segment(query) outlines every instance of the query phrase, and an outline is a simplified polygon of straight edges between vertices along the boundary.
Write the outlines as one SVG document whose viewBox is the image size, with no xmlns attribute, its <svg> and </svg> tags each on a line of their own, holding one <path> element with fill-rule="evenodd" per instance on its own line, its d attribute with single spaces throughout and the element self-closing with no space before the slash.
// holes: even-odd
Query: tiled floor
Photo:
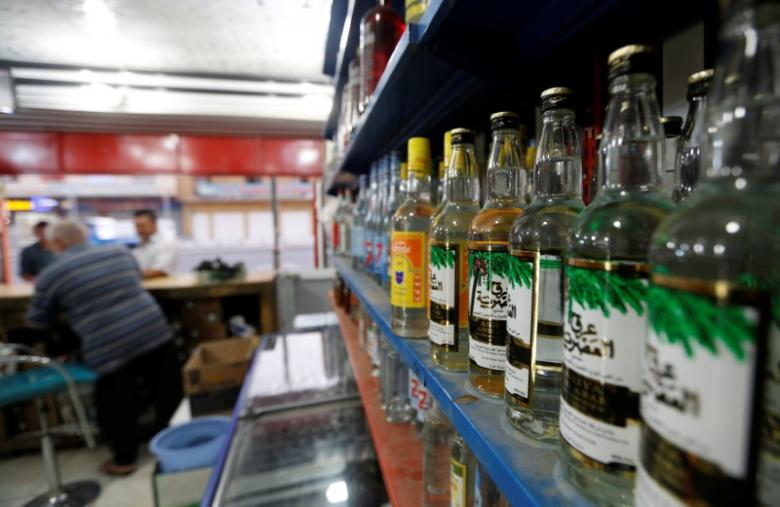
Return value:
<svg viewBox="0 0 780 507">
<path fill-rule="evenodd" d="M 153 505 L 152 486 L 152 476 L 155 463 L 152 455 L 144 454 L 139 461 L 139 469 L 130 476 L 121 478 L 111 478 L 99 474 L 97 468 L 110 456 L 107 448 L 101 446 L 92 451 L 85 448 L 57 451 L 62 478 L 63 482 L 87 479 L 97 480 L 103 489 L 94 506 L 99 507 L 145 507 Z M 16 458 L 0 460 L 0 507 L 19 507 L 37 495 L 46 491 L 47 485 L 40 454 L 27 454 Z"/>
</svg>

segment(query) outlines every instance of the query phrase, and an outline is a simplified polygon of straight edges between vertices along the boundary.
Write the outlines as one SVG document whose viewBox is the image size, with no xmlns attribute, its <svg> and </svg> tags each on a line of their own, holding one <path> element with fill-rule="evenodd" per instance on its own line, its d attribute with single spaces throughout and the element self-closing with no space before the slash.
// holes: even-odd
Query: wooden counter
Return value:
<svg viewBox="0 0 780 507">
<path fill-rule="evenodd" d="M 222 298 L 232 296 L 257 294 L 261 301 L 261 311 L 262 333 L 276 332 L 277 322 L 276 299 L 275 287 L 276 273 L 272 271 L 262 271 L 249 274 L 242 280 L 211 283 L 199 283 L 195 273 L 150 279 L 143 282 L 144 287 L 160 300 L 173 300 L 215 298 Z M 10 311 L 14 313 L 26 308 L 34 292 L 34 284 L 22 283 L 12 285 L 0 284 L 0 326 L 9 321 L 1 315 Z M 19 320 L 15 317 L 14 322 Z"/>
</svg>

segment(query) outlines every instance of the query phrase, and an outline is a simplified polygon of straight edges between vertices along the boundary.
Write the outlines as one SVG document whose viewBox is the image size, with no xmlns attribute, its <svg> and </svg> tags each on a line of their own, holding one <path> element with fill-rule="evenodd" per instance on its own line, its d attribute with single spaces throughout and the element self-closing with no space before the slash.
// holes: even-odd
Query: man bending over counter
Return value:
<svg viewBox="0 0 780 507">
<path fill-rule="evenodd" d="M 101 466 L 101 472 L 113 475 L 125 475 L 135 471 L 140 440 L 138 420 L 141 410 L 137 384 L 138 379 L 152 393 L 157 429 L 166 427 L 181 398 L 181 382 L 170 329 L 158 304 L 142 286 L 140 269 L 132 254 L 124 246 L 89 246 L 83 225 L 67 219 L 52 226 L 49 234 L 51 247 L 59 254 L 54 262 L 38 277 L 27 317 L 30 324 L 37 327 L 50 327 L 61 313 L 67 314 L 71 327 L 80 340 L 84 362 L 98 374 L 95 392 L 98 425 L 114 456 Z"/>
</svg>

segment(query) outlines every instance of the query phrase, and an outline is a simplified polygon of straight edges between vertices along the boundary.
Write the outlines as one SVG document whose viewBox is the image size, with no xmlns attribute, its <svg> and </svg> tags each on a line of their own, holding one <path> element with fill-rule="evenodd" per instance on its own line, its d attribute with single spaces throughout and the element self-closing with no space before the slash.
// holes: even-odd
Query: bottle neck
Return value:
<svg viewBox="0 0 780 507">
<path fill-rule="evenodd" d="M 426 173 L 416 172 L 410 169 L 406 183 L 405 193 L 408 200 L 413 200 L 427 203 L 431 203 L 431 183 L 430 172 Z"/>
<path fill-rule="evenodd" d="M 493 131 L 491 151 L 489 158 L 486 179 L 488 201 L 511 201 L 518 200 L 525 190 L 520 188 L 520 178 L 524 165 L 522 158 L 522 152 L 517 131 L 512 129 L 503 129 Z"/>
<path fill-rule="evenodd" d="M 443 202 L 458 202 L 466 204 L 474 204 L 479 202 L 479 177 L 474 144 L 457 144 L 453 146 L 451 156 L 445 173 Z"/>
<path fill-rule="evenodd" d="M 665 139 L 660 120 L 659 108 L 656 95 L 656 82 L 654 77 L 648 74 L 631 74 L 615 78 L 609 85 L 610 98 L 600 147 L 601 167 L 600 181 L 602 190 L 632 191 L 647 191 L 656 189 L 662 180 L 663 170 L 663 154 Z"/>
<path fill-rule="evenodd" d="M 778 175 L 777 166 L 780 159 L 780 137 L 769 132 L 777 132 L 777 113 L 780 109 L 780 76 L 776 73 L 780 59 L 780 5 L 771 1 L 736 11 L 721 28 L 719 57 L 708 101 L 702 151 L 702 167 L 708 180 L 724 180 L 737 190 L 749 188 L 749 181 L 777 180 Z"/>
<path fill-rule="evenodd" d="M 567 109 L 561 110 L 551 110 L 544 113 L 542 131 L 538 146 L 534 174 L 536 193 L 536 198 L 544 200 L 558 200 L 581 199 L 582 189 L 582 160 L 579 135 L 574 112 Z"/>
</svg>

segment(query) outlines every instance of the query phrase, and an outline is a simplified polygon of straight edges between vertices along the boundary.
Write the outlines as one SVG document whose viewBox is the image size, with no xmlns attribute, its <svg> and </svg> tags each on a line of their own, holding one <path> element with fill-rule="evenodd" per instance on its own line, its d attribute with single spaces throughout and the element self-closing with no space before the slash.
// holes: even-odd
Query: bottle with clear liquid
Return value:
<svg viewBox="0 0 780 507">
<path fill-rule="evenodd" d="M 509 507 L 508 502 L 491 477 L 479 462 L 476 469 L 474 489 L 474 507 Z"/>
<path fill-rule="evenodd" d="M 451 159 L 452 148 L 451 131 L 447 131 L 444 135 L 443 152 L 443 157 L 439 167 L 438 180 L 436 190 L 436 208 L 434 213 L 434 217 L 439 213 L 444 206 L 445 202 L 445 198 L 444 194 L 446 183 L 447 166 Z"/>
<path fill-rule="evenodd" d="M 387 200 L 389 196 L 389 184 L 390 160 L 388 155 L 381 159 L 379 164 L 377 206 L 376 212 L 374 216 L 373 254 L 374 256 L 372 268 L 373 277 L 379 286 L 383 286 L 387 261 L 387 243 L 386 230 L 384 226 L 386 223 L 385 217 L 387 209 Z"/>
<path fill-rule="evenodd" d="M 351 225 L 353 216 L 352 215 L 352 202 L 351 191 L 346 188 L 343 192 L 343 199 L 338 214 L 340 215 L 339 224 L 339 248 L 337 253 L 342 256 L 349 256 L 351 251 Z"/>
<path fill-rule="evenodd" d="M 450 507 L 474 507 L 474 493 L 477 464 L 477 460 L 471 452 L 462 436 L 455 434 L 452 441 L 450 461 Z"/>
<path fill-rule="evenodd" d="M 368 199 L 369 183 L 367 174 L 359 176 L 359 193 L 353 211 L 353 217 L 351 235 L 351 245 L 353 264 L 354 269 L 361 269 L 365 262 L 365 219 L 368 207 Z"/>
<path fill-rule="evenodd" d="M 435 400 L 427 411 L 424 428 L 423 481 L 424 486 L 423 499 L 423 507 L 446 507 L 450 505 L 450 457 L 451 441 L 453 434 L 453 430 L 448 419 L 440 409 Z"/>
<path fill-rule="evenodd" d="M 393 332 L 401 337 L 424 339 L 428 334 L 428 245 L 431 217 L 434 210 L 430 200 L 430 187 L 431 165 L 430 144 L 427 138 L 415 137 L 408 140 L 408 177 L 406 187 L 406 199 L 393 216 L 392 225 L 391 300 Z"/>
<path fill-rule="evenodd" d="M 430 324 L 428 334 L 431 345 L 431 354 L 434 364 L 453 371 L 468 371 L 468 359 L 469 324 L 468 315 L 468 241 L 470 226 L 479 209 L 479 169 L 476 161 L 474 143 L 474 131 L 460 128 L 451 131 L 452 150 L 444 180 L 444 205 L 434 217 L 431 227 L 429 269 L 430 277 Z"/>
<path fill-rule="evenodd" d="M 506 360 L 506 321 L 508 313 L 508 242 L 510 229 L 515 221 L 523 212 L 526 190 L 523 186 L 524 161 L 519 138 L 519 115 L 511 112 L 501 112 L 491 115 L 492 144 L 488 163 L 486 180 L 488 197 L 483 207 L 472 222 L 468 238 L 469 256 L 469 377 L 471 384 L 484 394 L 495 397 L 504 397 L 504 372 Z"/>
<path fill-rule="evenodd" d="M 608 58 L 609 98 L 601 142 L 600 189 L 596 197 L 578 217 L 570 235 L 564 270 L 566 294 L 563 345 L 564 365 L 561 392 L 559 428 L 561 439 L 561 462 L 567 478 L 584 493 L 598 503 L 617 504 L 630 503 L 639 446 L 639 395 L 641 388 L 641 362 L 647 325 L 647 288 L 649 240 L 656 227 L 675 207 L 661 190 L 664 137 L 656 95 L 657 52 L 649 46 L 629 45 L 614 51 Z"/>
<path fill-rule="evenodd" d="M 673 200 L 679 204 L 690 196 L 694 189 L 699 176 L 700 156 L 700 146 L 705 135 L 708 95 L 713 76 L 713 69 L 707 69 L 693 74 L 688 79 L 687 97 L 689 104 L 689 108 L 683 129 L 676 159 L 676 187 L 673 194 Z"/>
<path fill-rule="evenodd" d="M 384 261 L 382 285 L 389 295 L 391 286 L 390 281 L 391 241 L 391 232 L 392 218 L 402 202 L 402 195 L 400 190 L 401 176 L 401 154 L 397 151 L 392 151 L 389 156 L 389 172 L 388 193 L 386 209 L 382 216 L 381 227 L 385 240 L 385 246 Z"/>
<path fill-rule="evenodd" d="M 370 168 L 369 179 L 370 183 L 367 213 L 365 220 L 365 239 L 364 243 L 365 255 L 365 261 L 363 267 L 363 271 L 370 276 L 372 275 L 374 262 L 374 252 L 373 250 L 376 231 L 376 219 L 378 215 L 379 199 L 379 171 L 380 161 L 375 161 Z"/>
<path fill-rule="evenodd" d="M 664 132 L 665 140 L 664 146 L 663 165 L 664 174 L 663 181 L 663 192 L 672 198 L 676 184 L 677 179 L 676 174 L 676 158 L 678 151 L 680 138 L 682 131 L 683 121 L 682 117 L 676 116 L 662 116 L 660 119 Z"/>
<path fill-rule="evenodd" d="M 650 259 L 652 268 L 648 297 L 649 323 L 643 367 L 641 459 L 636 482 L 636 505 L 777 505 L 780 500 L 780 435 L 776 427 L 780 416 L 780 302 L 777 298 L 780 286 L 780 176 L 777 169 L 780 158 L 780 5 L 776 2 L 734 2 L 723 12 L 717 60 L 700 151 L 703 173 L 695 192 L 678 211 L 663 222 L 653 236 Z"/>
<path fill-rule="evenodd" d="M 400 15 L 394 11 L 390 0 L 379 0 L 378 4 L 367 12 L 361 20 L 360 31 L 360 112 L 365 111 L 386 66 L 388 61 L 405 29 L 404 23 Z"/>
<path fill-rule="evenodd" d="M 542 440 L 557 440 L 562 361 L 562 347 L 564 312 L 562 284 L 563 274 L 562 260 L 570 232 L 576 218 L 584 207 L 582 196 L 582 157 L 580 140 L 575 120 L 574 93 L 570 88 L 558 87 L 545 90 L 541 95 L 543 122 L 535 166 L 535 199 L 513 225 L 509 238 L 510 255 L 508 259 L 509 305 L 507 324 L 508 342 L 504 400 L 510 422 L 528 436 Z"/>
</svg>

